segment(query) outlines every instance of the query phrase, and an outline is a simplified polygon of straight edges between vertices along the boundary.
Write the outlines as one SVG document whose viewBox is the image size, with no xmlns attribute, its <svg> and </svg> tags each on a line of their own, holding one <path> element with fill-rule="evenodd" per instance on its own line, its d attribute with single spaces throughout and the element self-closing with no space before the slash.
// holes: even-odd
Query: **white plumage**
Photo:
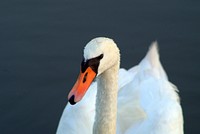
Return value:
<svg viewBox="0 0 200 134">
<path fill-rule="evenodd" d="M 128 70 L 122 69 L 119 70 L 118 90 L 117 105 L 117 128 L 116 133 L 119 134 L 183 134 L 183 123 L 182 110 L 180 104 L 176 86 L 169 82 L 166 74 L 159 60 L 159 56 L 157 48 L 157 44 L 155 41 L 151 46 L 147 54 L 143 60 L 136 66 Z M 93 134 L 93 126 L 95 118 L 95 103 L 97 91 L 97 82 L 93 82 L 86 93 L 82 100 L 75 105 L 67 104 L 66 108 L 65 108 L 59 123 L 57 134 Z M 104 51 L 104 49 L 99 49 L 96 55 L 90 52 L 92 50 L 86 49 L 84 55 L 88 59 L 93 56 L 95 57 Z M 95 40 L 98 44 L 98 39 L 102 43 L 109 41 L 111 39 L 103 38 L 97 38 Z"/>
</svg>

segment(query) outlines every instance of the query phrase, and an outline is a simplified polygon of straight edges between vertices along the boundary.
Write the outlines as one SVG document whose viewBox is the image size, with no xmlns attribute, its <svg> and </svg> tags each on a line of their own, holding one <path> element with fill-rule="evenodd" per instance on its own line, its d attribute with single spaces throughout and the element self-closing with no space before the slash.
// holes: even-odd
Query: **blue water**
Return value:
<svg viewBox="0 0 200 134">
<path fill-rule="evenodd" d="M 196 134 L 200 133 L 199 127 L 200 111 L 200 88 L 199 84 L 200 76 L 200 61 L 199 57 L 200 51 L 200 1 L 196 0 L 184 1 L 174 0 L 162 1 L 158 0 L 150 1 L 146 0 L 128 1 L 113 0 L 109 1 L 98 1 L 90 0 L 86 1 L 74 0 L 59 0 L 55 1 L 51 0 L 12 0 L 8 1 L 0 2 L 0 103 L 0 134 L 51 134 L 55 133 L 62 112 L 67 102 L 67 95 L 74 83 L 77 76 L 82 58 L 82 50 L 86 43 L 93 38 L 99 36 L 106 36 L 114 39 L 121 50 L 121 66 L 127 69 L 137 64 L 144 56 L 151 42 L 157 40 L 160 48 L 161 61 L 172 82 L 177 85 L 180 91 L 181 101 L 183 109 L 185 124 L 185 134 Z"/>
</svg>

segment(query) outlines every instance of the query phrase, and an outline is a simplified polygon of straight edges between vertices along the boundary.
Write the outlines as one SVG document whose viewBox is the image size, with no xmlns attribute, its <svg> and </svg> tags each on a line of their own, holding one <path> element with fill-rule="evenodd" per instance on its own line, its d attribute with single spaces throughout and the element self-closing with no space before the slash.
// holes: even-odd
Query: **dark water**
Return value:
<svg viewBox="0 0 200 134">
<path fill-rule="evenodd" d="M 200 76 L 200 60 L 199 56 L 200 52 L 200 0 L 187 0 L 183 1 L 177 0 L 159 1 L 161 0 L 113 1 L 98 1 L 90 0 L 86 1 L 76 0 L 9 0 L 11 1 L 0 1 L 0 134 L 51 134 L 55 133 L 59 119 L 67 102 L 67 95 L 75 80 L 79 70 L 80 62 L 82 58 L 82 49 L 87 42 L 91 39 L 98 36 L 106 36 L 114 39 L 120 48 L 122 57 L 122 67 L 128 68 L 137 64 L 144 56 L 151 42 L 155 40 L 159 41 L 160 47 L 161 61 L 169 76 L 169 79 L 179 87 L 184 115 L 185 125 L 185 133 L 190 134 L 196 134 L 200 133 L 199 125 L 200 113 L 200 88 L 199 84 Z"/>
</svg>

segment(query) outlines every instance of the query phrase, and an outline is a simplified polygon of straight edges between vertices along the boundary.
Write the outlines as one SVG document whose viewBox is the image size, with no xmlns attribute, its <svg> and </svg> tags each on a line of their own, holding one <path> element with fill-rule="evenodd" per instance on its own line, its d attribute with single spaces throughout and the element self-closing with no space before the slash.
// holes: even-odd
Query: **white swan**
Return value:
<svg viewBox="0 0 200 134">
<path fill-rule="evenodd" d="M 81 65 L 80 75 L 68 97 L 70 104 L 67 105 L 63 113 L 57 130 L 57 134 L 125 134 L 183 134 L 183 123 L 182 110 L 179 102 L 179 98 L 177 93 L 178 89 L 173 84 L 169 82 L 166 74 L 159 60 L 159 56 L 157 50 L 157 46 L 156 42 L 152 44 L 145 58 L 140 63 L 140 64 L 128 70 L 122 69 L 119 70 L 120 56 L 119 51 L 114 41 L 108 38 L 99 37 L 94 39 L 87 44 L 84 50 L 84 59 Z M 92 82 L 95 77 L 97 82 Z M 70 105 L 76 103 L 76 105 Z"/>
</svg>

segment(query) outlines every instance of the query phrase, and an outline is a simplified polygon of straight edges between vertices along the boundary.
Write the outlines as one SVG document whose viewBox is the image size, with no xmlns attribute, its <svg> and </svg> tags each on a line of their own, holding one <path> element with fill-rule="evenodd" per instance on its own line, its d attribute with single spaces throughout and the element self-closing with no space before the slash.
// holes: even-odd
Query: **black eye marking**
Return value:
<svg viewBox="0 0 200 134">
<path fill-rule="evenodd" d="M 94 58 L 90 59 L 85 62 L 83 58 L 83 60 L 81 64 L 81 71 L 82 73 L 86 71 L 85 70 L 89 67 L 91 67 L 91 68 L 97 75 L 98 71 L 98 68 L 100 61 L 103 57 L 105 55 L 102 54 Z"/>
<path fill-rule="evenodd" d="M 88 72 L 84 75 L 83 81 L 82 81 L 84 84 L 87 78 Z"/>
</svg>

